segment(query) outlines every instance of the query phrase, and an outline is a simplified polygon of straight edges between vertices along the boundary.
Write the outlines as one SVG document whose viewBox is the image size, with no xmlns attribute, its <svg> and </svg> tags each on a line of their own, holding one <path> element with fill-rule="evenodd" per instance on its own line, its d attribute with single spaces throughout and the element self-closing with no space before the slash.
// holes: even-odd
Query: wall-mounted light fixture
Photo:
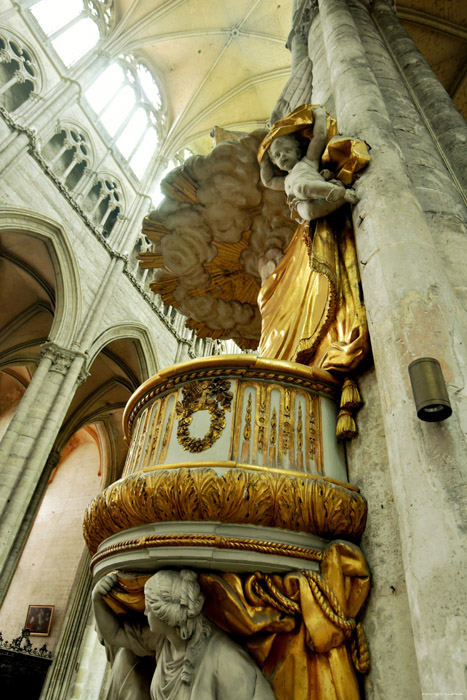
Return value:
<svg viewBox="0 0 467 700">
<path fill-rule="evenodd" d="M 444 420 L 452 414 L 452 411 L 439 361 L 433 358 L 426 357 L 417 359 L 411 362 L 408 369 L 416 406 L 417 414 L 421 420 L 429 422 L 436 422 Z"/>
</svg>

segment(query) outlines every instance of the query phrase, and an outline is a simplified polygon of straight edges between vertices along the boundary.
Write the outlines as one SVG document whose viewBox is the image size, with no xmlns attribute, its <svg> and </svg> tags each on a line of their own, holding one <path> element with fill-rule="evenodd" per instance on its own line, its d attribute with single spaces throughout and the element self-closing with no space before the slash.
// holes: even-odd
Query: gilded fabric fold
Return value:
<svg viewBox="0 0 467 700">
<path fill-rule="evenodd" d="M 245 644 L 273 688 L 277 700 L 358 700 L 360 696 L 351 650 L 351 638 L 355 629 L 355 618 L 361 609 L 369 592 L 370 582 L 369 572 L 363 555 L 357 547 L 337 540 L 324 551 L 320 574 L 296 571 L 281 576 L 275 575 L 268 577 L 260 596 L 254 581 L 262 580 L 263 575 L 258 574 L 248 577 L 230 573 L 220 574 L 204 573 L 199 576 L 206 598 L 205 613 L 220 627 L 230 634 L 242 637 Z M 291 612 L 284 611 L 288 605 Z"/>
<path fill-rule="evenodd" d="M 315 221 L 312 243 L 311 235 L 303 226 L 299 226 L 281 261 L 260 290 L 258 302 L 262 318 L 262 332 L 258 352 L 259 356 L 297 362 L 335 372 L 352 372 L 369 352 L 369 339 L 365 307 L 361 300 L 358 267 L 351 223 L 348 214 L 339 211 L 334 216 Z"/>
<path fill-rule="evenodd" d="M 262 357 L 293 361 L 334 372 L 352 372 L 369 352 L 369 339 L 365 309 L 361 297 L 357 259 L 349 206 L 347 205 L 333 214 L 305 225 L 299 224 L 279 264 L 261 288 L 257 299 L 262 319 L 262 328 L 258 354 Z M 322 157 L 322 165 L 333 170 L 335 176 L 347 185 L 354 181 L 356 173 L 369 163 L 368 147 L 361 141 L 336 135 L 336 122 L 328 116 L 328 143 Z M 312 138 L 312 105 L 302 105 L 284 119 L 274 125 L 261 144 L 258 154 L 259 162 L 276 137 L 291 133 L 304 140 Z"/>
</svg>

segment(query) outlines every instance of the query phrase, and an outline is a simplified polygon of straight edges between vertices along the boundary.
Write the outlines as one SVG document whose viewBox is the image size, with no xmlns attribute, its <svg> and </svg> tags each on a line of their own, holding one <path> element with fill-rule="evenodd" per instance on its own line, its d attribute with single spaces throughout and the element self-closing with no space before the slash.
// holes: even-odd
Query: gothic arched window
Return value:
<svg viewBox="0 0 467 700">
<path fill-rule="evenodd" d="M 38 81 L 39 73 L 31 54 L 15 39 L 0 35 L 0 104 L 12 112 L 22 105 L 38 87 Z"/>
<path fill-rule="evenodd" d="M 68 68 L 93 48 L 99 40 L 101 35 L 110 27 L 110 4 L 109 0 L 40 0 L 29 9 L 44 32 L 49 38 L 53 47 Z"/>
<path fill-rule="evenodd" d="M 97 78 L 85 92 L 86 98 L 114 143 L 137 177 L 141 178 L 155 153 L 164 131 L 165 117 L 160 90 L 153 76 L 146 66 L 131 55 L 113 63 Z"/>
<path fill-rule="evenodd" d="M 71 192 L 75 189 L 90 165 L 90 154 L 91 150 L 86 137 L 77 128 L 62 126 L 56 128 L 56 133 L 51 137 L 42 150 L 42 155 L 56 174 Z"/>
<path fill-rule="evenodd" d="M 112 230 L 122 209 L 122 201 L 121 188 L 110 176 L 98 175 L 91 184 L 91 188 L 87 192 L 84 198 L 83 207 L 91 221 L 100 229 L 104 237 L 108 237 Z"/>
</svg>

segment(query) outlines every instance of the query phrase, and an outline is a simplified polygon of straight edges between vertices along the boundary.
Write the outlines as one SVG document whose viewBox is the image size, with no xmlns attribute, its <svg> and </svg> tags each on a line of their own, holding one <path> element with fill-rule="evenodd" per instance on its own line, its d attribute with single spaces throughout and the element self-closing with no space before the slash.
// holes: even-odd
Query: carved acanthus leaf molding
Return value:
<svg viewBox="0 0 467 700">
<path fill-rule="evenodd" d="M 356 541 L 363 532 L 366 520 L 366 500 L 357 492 L 321 478 L 302 478 L 278 472 L 250 472 L 241 468 L 232 469 L 221 475 L 208 468 L 179 468 L 168 470 L 157 470 L 133 474 L 111 485 L 95 498 L 87 509 L 83 525 L 85 538 L 92 555 L 96 552 L 98 545 L 109 536 L 135 526 L 152 523 L 172 521 L 220 521 L 224 523 L 251 524 L 305 532 L 331 539 L 339 537 Z"/>
</svg>

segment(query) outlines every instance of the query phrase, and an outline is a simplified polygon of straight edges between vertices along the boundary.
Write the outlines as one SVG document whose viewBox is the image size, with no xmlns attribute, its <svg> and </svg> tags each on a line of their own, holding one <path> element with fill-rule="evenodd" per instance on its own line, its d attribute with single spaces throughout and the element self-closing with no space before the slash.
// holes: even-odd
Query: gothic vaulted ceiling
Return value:
<svg viewBox="0 0 467 700">
<path fill-rule="evenodd" d="M 292 0 L 116 0 L 117 24 L 111 38 L 111 52 L 134 52 L 144 56 L 160 75 L 163 90 L 168 98 L 170 131 L 164 150 L 168 153 L 194 145 L 197 151 L 210 150 L 209 131 L 216 125 L 235 130 L 248 131 L 263 125 L 269 115 L 289 72 L 289 55 L 284 45 L 289 30 Z M 397 5 L 397 11 L 403 25 L 427 60 L 460 110 L 467 115 L 467 2 L 463 0 L 401 0 Z"/>
</svg>

